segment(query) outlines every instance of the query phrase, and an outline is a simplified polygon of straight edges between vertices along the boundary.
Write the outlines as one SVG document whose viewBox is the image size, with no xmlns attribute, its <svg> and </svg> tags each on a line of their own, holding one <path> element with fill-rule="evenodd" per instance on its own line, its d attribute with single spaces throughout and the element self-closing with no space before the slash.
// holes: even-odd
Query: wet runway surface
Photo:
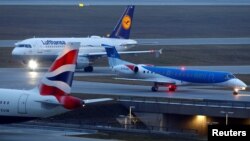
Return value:
<svg viewBox="0 0 250 141">
<path fill-rule="evenodd" d="M 241 91 L 240 95 L 236 96 L 236 97 L 232 95 L 232 90 L 229 89 L 225 90 L 221 90 L 217 87 L 209 86 L 179 86 L 176 92 L 172 93 L 168 92 L 165 88 L 161 87 L 158 92 L 151 92 L 151 87 L 149 86 L 134 85 L 106 83 L 93 82 L 77 81 L 73 81 L 72 91 L 73 93 L 94 94 L 105 94 L 127 96 L 155 97 L 160 98 L 168 98 L 173 97 L 173 98 L 196 99 L 202 99 L 225 100 L 248 101 L 250 101 L 250 92 Z M 1 88 L 22 89 L 31 89 L 36 86 L 40 79 L 43 74 L 44 74 L 45 70 L 38 72 L 29 72 L 25 69 L 21 68 L 2 68 L 0 71 L 0 78 L 1 76 L 0 86 Z M 101 68 L 96 68 L 96 73 L 86 73 L 80 72 L 76 73 L 76 76 L 89 76 L 89 74 L 94 75 L 101 75 L 106 74 L 105 71 L 108 72 L 107 68 L 99 67 Z M 107 74 L 112 75 L 110 72 Z"/>
<path fill-rule="evenodd" d="M 221 1 L 214 0 L 206 1 L 188 0 L 189 1 L 183 0 L 174 1 L 170 0 L 137 0 L 129 1 L 131 0 L 126 1 L 122 0 L 104 0 L 106 1 L 98 0 L 84 0 L 83 3 L 87 5 L 127 5 L 131 4 L 140 5 L 249 5 L 250 3 L 249 1 L 245 0 L 236 0 L 238 1 L 230 0 L 219 0 Z M 10 0 L 2 0 L 0 3 L 0 4 L 7 5 L 76 5 L 80 2 L 82 2 L 83 1 L 75 0 L 70 0 L 72 1 L 64 0 L 60 0 L 60 2 L 53 0 L 39 0 L 35 1 L 31 0 L 21 0 L 23 1 L 14 0 L 8 1 Z"/>
<path fill-rule="evenodd" d="M 3 141 L 28 141 L 26 140 L 35 141 L 78 141 L 82 140 L 87 141 L 104 141 L 106 140 L 98 139 L 93 139 L 76 137 L 70 136 L 73 135 L 79 135 L 90 134 L 93 132 L 86 130 L 87 131 L 77 132 L 72 131 L 62 128 L 57 130 L 55 129 L 49 129 L 52 127 L 47 127 L 42 129 L 25 127 L 17 127 L 9 125 L 0 125 L 0 140 Z"/>
</svg>

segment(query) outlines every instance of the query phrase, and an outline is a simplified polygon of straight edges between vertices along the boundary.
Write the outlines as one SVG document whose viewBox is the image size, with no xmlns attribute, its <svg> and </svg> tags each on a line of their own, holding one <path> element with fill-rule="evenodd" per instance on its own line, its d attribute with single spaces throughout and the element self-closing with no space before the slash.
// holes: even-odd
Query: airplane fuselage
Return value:
<svg viewBox="0 0 250 141">
<path fill-rule="evenodd" d="M 88 55 L 92 53 L 105 52 L 105 49 L 100 45 L 105 44 L 115 45 L 118 51 L 123 51 L 128 49 L 136 45 L 137 43 L 135 40 L 127 39 L 110 38 L 94 36 L 92 36 L 88 38 L 35 38 L 27 39 L 17 43 L 13 51 L 12 52 L 13 57 L 24 62 L 26 62 L 31 59 L 37 60 L 40 61 L 53 61 L 58 55 L 67 42 L 80 42 L 80 46 L 79 55 L 86 58 L 87 59 L 93 59 Z"/>
<path fill-rule="evenodd" d="M 131 67 L 133 65 L 129 65 L 123 64 L 125 65 L 119 65 L 113 68 L 113 69 L 118 75 L 123 76 L 127 78 L 141 79 L 148 80 L 151 82 L 155 81 L 156 82 L 160 84 L 161 83 L 168 83 L 178 85 L 198 84 L 199 85 L 212 85 L 228 87 L 234 88 L 238 88 L 247 87 L 242 81 L 236 78 L 233 74 L 226 72 L 214 71 L 194 70 L 190 70 L 164 67 L 160 67 L 143 65 L 139 65 Z M 135 72 L 135 68 L 137 69 Z"/>
<path fill-rule="evenodd" d="M 37 89 L 29 90 L 20 90 L 4 89 L 0 89 L 0 124 L 4 124 L 8 123 L 17 122 L 27 121 L 33 119 L 39 118 L 43 118 L 55 115 L 66 112 L 67 110 L 61 106 L 57 106 L 45 104 L 41 103 L 41 101 L 52 101 L 57 102 L 56 98 L 53 96 L 43 96 L 39 95 Z"/>
</svg>

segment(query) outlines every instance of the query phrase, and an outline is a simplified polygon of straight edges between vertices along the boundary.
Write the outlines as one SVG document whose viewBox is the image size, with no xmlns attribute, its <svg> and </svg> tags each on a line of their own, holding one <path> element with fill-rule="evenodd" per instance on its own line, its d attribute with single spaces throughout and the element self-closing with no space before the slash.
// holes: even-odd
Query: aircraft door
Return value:
<svg viewBox="0 0 250 141">
<path fill-rule="evenodd" d="M 18 113 L 21 114 L 27 114 L 26 105 L 28 97 L 28 95 L 26 94 L 24 94 L 20 96 L 18 103 Z"/>
</svg>

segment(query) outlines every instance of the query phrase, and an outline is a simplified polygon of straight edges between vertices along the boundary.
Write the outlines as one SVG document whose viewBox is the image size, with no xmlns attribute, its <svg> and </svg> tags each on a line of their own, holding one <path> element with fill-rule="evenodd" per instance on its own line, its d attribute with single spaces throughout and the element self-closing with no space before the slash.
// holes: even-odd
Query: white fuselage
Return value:
<svg viewBox="0 0 250 141">
<path fill-rule="evenodd" d="M 127 39 L 105 38 L 107 37 L 90 36 L 92 37 L 84 38 L 33 38 L 24 40 L 15 44 L 16 45 L 13 51 L 12 52 L 13 57 L 19 60 L 23 61 L 27 61 L 31 59 L 42 61 L 52 61 L 56 58 L 67 42 L 80 42 L 80 45 L 79 56 L 85 57 L 87 62 L 88 60 L 94 58 L 99 56 L 94 54 L 95 53 L 105 52 L 105 49 L 100 45 L 104 44 L 111 45 L 116 47 L 118 51 L 123 51 L 128 49 L 136 45 L 137 43 L 135 40 Z"/>
<path fill-rule="evenodd" d="M 4 89 L 0 89 L 0 118 L 3 117 L 21 117 L 38 118 L 42 118 L 51 116 L 66 112 L 67 110 L 62 106 L 49 105 L 41 103 L 41 101 L 52 101 L 57 102 L 56 98 L 53 96 L 43 96 L 39 95 L 39 93 L 36 89 L 30 90 L 18 90 Z"/>
</svg>

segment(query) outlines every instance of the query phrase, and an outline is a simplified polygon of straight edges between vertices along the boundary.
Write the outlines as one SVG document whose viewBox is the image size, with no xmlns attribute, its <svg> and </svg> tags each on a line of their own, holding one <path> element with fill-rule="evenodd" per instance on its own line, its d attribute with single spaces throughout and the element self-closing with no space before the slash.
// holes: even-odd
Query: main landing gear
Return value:
<svg viewBox="0 0 250 141">
<path fill-rule="evenodd" d="M 177 87 L 177 86 L 173 84 L 169 84 L 171 85 L 168 85 L 169 92 L 173 92 L 176 91 Z M 158 83 L 154 83 L 154 86 L 152 86 L 151 91 L 156 92 L 157 92 L 159 88 L 159 84 Z"/>
<path fill-rule="evenodd" d="M 87 72 L 93 72 L 93 66 L 88 66 L 84 68 L 84 71 Z"/>
</svg>

